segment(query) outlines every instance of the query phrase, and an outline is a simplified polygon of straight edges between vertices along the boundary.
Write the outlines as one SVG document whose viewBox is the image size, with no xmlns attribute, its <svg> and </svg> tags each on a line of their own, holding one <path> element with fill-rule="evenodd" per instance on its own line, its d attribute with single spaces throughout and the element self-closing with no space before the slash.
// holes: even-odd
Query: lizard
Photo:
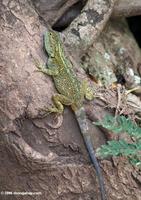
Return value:
<svg viewBox="0 0 141 200">
<path fill-rule="evenodd" d="M 45 108 L 46 111 L 50 113 L 57 113 L 62 114 L 64 109 L 64 105 L 68 106 L 72 106 L 71 107 L 75 114 L 80 130 L 81 133 L 88 152 L 93 165 L 94 165 L 100 186 L 101 200 L 106 200 L 106 194 L 104 186 L 104 182 L 101 170 L 97 159 L 94 151 L 90 136 L 88 134 L 88 126 L 84 107 L 83 106 L 83 101 L 85 96 L 88 100 L 92 100 L 93 99 L 93 95 L 86 81 L 80 82 L 82 81 L 79 81 L 73 69 L 73 66 L 70 60 L 66 57 L 63 45 L 63 43 L 59 34 L 53 30 L 48 30 L 44 35 L 44 43 L 45 49 L 48 55 L 48 61 L 47 66 L 45 65 L 41 65 L 38 61 L 38 65 L 36 62 L 36 66 L 38 67 L 38 71 L 40 71 L 44 73 L 45 74 L 52 76 L 55 86 L 58 92 L 58 93 L 52 96 L 53 106 L 48 108 Z"/>
</svg>

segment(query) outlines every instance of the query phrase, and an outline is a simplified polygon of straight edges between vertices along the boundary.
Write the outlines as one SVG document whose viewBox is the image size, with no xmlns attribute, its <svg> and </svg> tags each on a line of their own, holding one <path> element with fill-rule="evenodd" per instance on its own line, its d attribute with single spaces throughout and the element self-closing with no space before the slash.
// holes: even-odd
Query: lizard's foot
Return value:
<svg viewBox="0 0 141 200">
<path fill-rule="evenodd" d="M 40 64 L 39 60 L 34 58 L 34 63 L 37 69 L 38 68 L 39 69 L 40 68 Z"/>
<path fill-rule="evenodd" d="M 40 110 L 39 114 L 41 118 L 44 118 L 48 116 L 51 112 L 49 112 L 47 108 L 44 108 L 40 109 Z"/>
<path fill-rule="evenodd" d="M 49 113 L 55 113 L 62 114 L 62 110 L 59 110 L 59 109 L 55 107 L 52 107 L 47 109 Z"/>
<path fill-rule="evenodd" d="M 40 63 L 37 59 L 34 59 L 34 62 L 37 69 L 36 71 L 38 72 L 42 72 L 43 73 L 51 76 L 55 76 L 58 75 L 59 71 L 57 67 L 55 67 L 52 63 L 52 67 L 49 69 L 44 63 L 44 65 Z"/>
<path fill-rule="evenodd" d="M 35 62 L 35 65 L 37 69 L 36 71 L 44 73 L 47 73 L 47 69 L 45 65 L 42 65 L 37 59 Z"/>
<path fill-rule="evenodd" d="M 49 107 L 44 107 L 44 108 L 40 110 L 43 112 L 42 116 L 45 117 L 52 113 L 55 113 L 62 114 L 62 109 L 61 111 L 59 110 L 55 107 L 47 108 Z"/>
<path fill-rule="evenodd" d="M 87 100 L 93 100 L 94 99 L 94 95 L 92 89 L 93 88 L 87 87 L 86 91 L 85 96 Z"/>
<path fill-rule="evenodd" d="M 34 63 L 37 69 L 33 71 L 40 72 L 47 74 L 48 68 L 47 70 L 46 65 L 41 64 L 38 59 L 34 59 Z"/>
<path fill-rule="evenodd" d="M 81 89 L 81 93 L 84 94 L 86 99 L 89 100 L 93 100 L 94 98 L 94 96 L 92 88 L 89 86 L 88 81 L 84 80 L 82 83 Z"/>
</svg>

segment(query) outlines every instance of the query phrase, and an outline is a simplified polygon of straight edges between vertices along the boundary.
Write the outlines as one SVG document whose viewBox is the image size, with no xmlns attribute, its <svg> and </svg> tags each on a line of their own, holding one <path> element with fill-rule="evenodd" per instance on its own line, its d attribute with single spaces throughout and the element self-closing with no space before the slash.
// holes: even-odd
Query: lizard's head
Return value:
<svg viewBox="0 0 141 200">
<path fill-rule="evenodd" d="M 57 50 L 56 48 L 57 48 L 59 40 L 59 34 L 56 33 L 58 32 L 56 32 L 52 30 L 53 31 L 47 31 L 44 36 L 44 40 L 45 48 L 47 52 L 50 57 L 54 57 L 54 55 Z"/>
</svg>

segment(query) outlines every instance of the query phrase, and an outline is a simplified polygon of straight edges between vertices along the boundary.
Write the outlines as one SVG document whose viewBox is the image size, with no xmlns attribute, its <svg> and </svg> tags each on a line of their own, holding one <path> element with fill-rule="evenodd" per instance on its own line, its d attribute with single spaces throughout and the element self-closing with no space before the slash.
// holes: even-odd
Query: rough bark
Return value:
<svg viewBox="0 0 141 200">
<path fill-rule="evenodd" d="M 139 0 L 121 0 L 117 1 L 117 2 L 114 8 L 112 15 L 112 17 L 116 18 L 117 17 L 127 17 L 132 16 L 141 15 L 141 1 Z"/>
<path fill-rule="evenodd" d="M 67 47 L 69 46 L 70 51 L 73 51 L 73 49 L 76 49 L 75 55 L 79 56 L 89 48 L 93 43 L 99 35 L 100 33 L 103 29 L 106 23 L 110 17 L 113 10 L 114 4 L 117 0 L 100 0 L 102 1 L 96 0 L 88 0 L 86 4 L 81 13 L 71 24 L 64 32 L 64 42 Z"/>
<path fill-rule="evenodd" d="M 46 28 L 43 24 L 33 6 L 31 1 L 23 0 L 17 1 L 15 0 L 11 1 L 4 1 L 0 2 L 0 43 L 1 47 L 0 54 L 0 144 L 0 199 L 25 199 L 29 200 L 34 198 L 38 199 L 52 200 L 56 199 L 61 200 L 81 199 L 86 200 L 95 199 L 99 200 L 99 191 L 95 171 L 91 165 L 73 113 L 66 107 L 63 117 L 63 123 L 59 129 L 61 117 L 59 116 L 50 115 L 44 118 L 40 118 L 40 110 L 45 107 L 51 105 L 51 97 L 55 90 L 51 78 L 36 71 L 35 63 L 35 59 L 45 62 L 46 56 L 43 50 L 43 44 L 42 37 Z M 110 160 L 104 160 L 100 162 L 105 182 L 106 190 L 108 199 L 112 200 L 119 199 L 128 199 L 136 200 L 140 199 L 140 173 L 130 165 L 122 158 Z M 94 120 L 93 113 L 101 113 L 100 119 L 107 111 L 103 102 L 96 100 L 87 105 L 87 111 L 91 120 Z M 93 142 L 96 148 L 105 142 L 105 138 L 101 130 L 93 126 L 89 120 L 90 131 Z M 83 70 L 77 69 L 79 77 L 87 78 L 86 74 Z M 54 9 L 51 8 L 48 16 L 49 18 Z M 116 99 L 117 93 L 113 94 Z M 49 6 L 51 1 L 47 1 Z M 21 194 L 16 194 L 16 192 L 21 192 Z M 91 113 L 88 111 L 91 107 Z M 32 192 L 30 196 L 28 192 Z M 138 59 L 135 63 L 139 62 Z"/>
<path fill-rule="evenodd" d="M 57 20 L 57 19 L 61 17 L 65 11 L 66 11 L 74 4 L 78 2 L 78 0 L 51 0 L 53 1 L 48 0 L 44 1 L 46 0 L 32 0 L 32 2 L 36 9 L 39 14 L 46 22 L 47 23 L 51 25 L 53 25 Z M 81 0 L 84 1 L 86 0 Z"/>
</svg>

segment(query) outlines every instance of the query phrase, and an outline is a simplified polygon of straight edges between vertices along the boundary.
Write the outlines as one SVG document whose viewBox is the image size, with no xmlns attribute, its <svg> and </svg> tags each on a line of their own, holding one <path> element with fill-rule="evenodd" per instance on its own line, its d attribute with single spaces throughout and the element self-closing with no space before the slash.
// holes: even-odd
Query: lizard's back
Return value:
<svg viewBox="0 0 141 200">
<path fill-rule="evenodd" d="M 59 73 L 53 77 L 55 84 L 56 88 L 60 94 L 64 95 L 64 96 L 69 98 L 71 101 L 75 103 L 81 101 L 83 97 L 83 96 L 81 93 L 81 84 L 79 80 L 77 78 L 73 69 L 73 67 L 71 63 L 65 56 L 63 49 L 62 43 L 58 33 L 57 35 L 53 30 L 45 35 L 45 47 L 51 61 L 50 63 L 49 61 L 49 68 L 53 66 L 55 66 L 59 71 Z"/>
</svg>

